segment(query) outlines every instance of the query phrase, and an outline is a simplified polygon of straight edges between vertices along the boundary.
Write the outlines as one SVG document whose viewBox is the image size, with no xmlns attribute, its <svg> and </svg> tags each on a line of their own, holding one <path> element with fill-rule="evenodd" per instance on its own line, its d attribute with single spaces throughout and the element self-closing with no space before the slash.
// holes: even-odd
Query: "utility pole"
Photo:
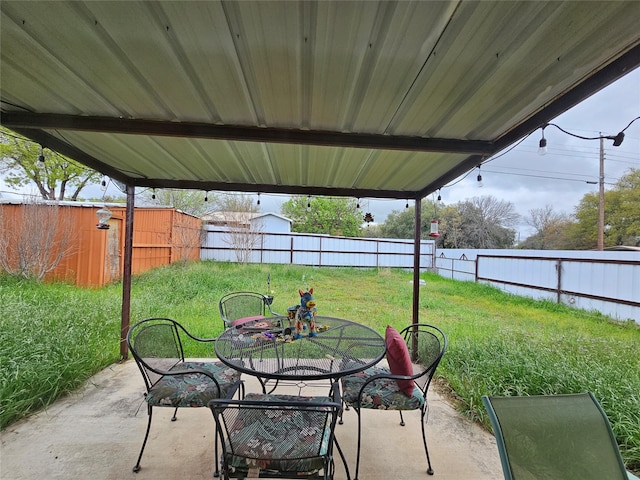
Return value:
<svg viewBox="0 0 640 480">
<path fill-rule="evenodd" d="M 599 138 L 600 144 L 599 171 L 599 194 L 598 215 L 597 250 L 603 251 L 604 247 L 604 150 L 603 143 L 604 139 L 601 133 Z"/>
</svg>

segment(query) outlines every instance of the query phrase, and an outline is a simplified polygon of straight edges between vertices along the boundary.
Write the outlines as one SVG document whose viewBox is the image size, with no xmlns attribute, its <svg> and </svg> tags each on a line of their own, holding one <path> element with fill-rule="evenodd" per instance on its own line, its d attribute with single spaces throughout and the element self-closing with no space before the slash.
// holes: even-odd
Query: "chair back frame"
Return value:
<svg viewBox="0 0 640 480">
<path fill-rule="evenodd" d="M 130 328 L 126 338 L 127 344 L 143 376 L 147 392 L 165 375 L 169 375 L 177 373 L 169 371 L 175 366 L 185 361 L 183 345 L 181 338 L 181 332 L 194 340 L 202 342 L 214 342 L 216 339 L 204 339 L 196 337 L 190 333 L 179 323 L 173 319 L 158 317 L 154 317 L 140 321 Z M 208 372 L 199 372 L 209 376 Z"/>
<path fill-rule="evenodd" d="M 333 385 L 331 397 L 316 400 L 302 397 L 273 395 L 268 397 L 273 400 L 231 399 L 215 399 L 210 401 L 209 405 L 215 420 L 217 432 L 222 440 L 222 454 L 223 464 L 222 471 L 224 478 L 228 478 L 230 466 L 226 463 L 230 455 L 236 455 L 258 464 L 264 464 L 264 462 L 302 460 L 313 458 L 322 458 L 324 462 L 323 472 L 324 478 L 331 479 L 334 473 L 333 456 L 333 451 L 335 428 L 342 406 L 339 385 Z M 314 453 L 310 452 L 306 445 L 304 450 L 298 450 L 305 442 L 294 441 L 291 449 L 283 449 L 287 456 L 278 455 L 275 451 L 266 453 L 262 456 L 255 456 L 256 452 L 252 451 L 252 456 L 244 456 L 239 450 L 245 450 L 244 445 L 240 446 L 235 442 L 234 433 L 239 416 L 243 414 L 253 418 L 258 416 L 267 419 L 274 419 L 274 429 L 277 423 L 282 423 L 284 415 L 290 415 L 292 411 L 297 412 L 304 416 L 305 412 L 309 415 L 317 415 L 321 419 L 318 423 L 321 428 L 321 435 L 316 435 L 315 440 L 312 444 Z M 269 471 L 269 477 L 288 478 L 297 478 L 298 474 L 294 472 L 277 472 Z M 328 437 L 327 449 L 324 454 L 320 450 L 321 445 L 317 439 Z M 257 410 L 253 417 L 250 412 Z M 315 475 L 308 478 L 320 478 Z M 244 416 L 243 420 L 249 422 Z M 246 425 L 242 420 L 241 425 Z M 295 435 L 299 433 L 291 431 Z"/>
<path fill-rule="evenodd" d="M 240 318 L 258 316 L 266 316 L 268 311 L 270 315 L 277 315 L 271 310 L 271 305 L 273 298 L 256 292 L 242 291 L 228 293 L 219 299 L 219 312 L 226 328 L 231 327 L 233 321 Z"/>
</svg>

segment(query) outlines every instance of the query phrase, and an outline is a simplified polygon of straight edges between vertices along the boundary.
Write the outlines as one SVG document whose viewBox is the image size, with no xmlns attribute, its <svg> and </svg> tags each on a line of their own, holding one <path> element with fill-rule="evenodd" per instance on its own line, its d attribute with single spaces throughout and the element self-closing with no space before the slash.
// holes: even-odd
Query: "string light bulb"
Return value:
<svg viewBox="0 0 640 480">
<path fill-rule="evenodd" d="M 613 140 L 613 146 L 619 146 L 622 144 L 625 135 L 623 131 L 621 131 L 615 136 L 606 136 L 605 138 Z"/>
<path fill-rule="evenodd" d="M 208 202 L 208 191 L 205 192 L 204 202 Z"/>
<path fill-rule="evenodd" d="M 409 204 L 408 199 L 406 200 L 405 209 L 408 209 L 409 208 Z"/>
<path fill-rule="evenodd" d="M 544 136 L 544 128 L 546 127 L 542 127 L 542 137 L 539 142 L 539 145 L 538 154 L 542 156 L 546 155 L 547 151 L 547 141 L 545 137 Z"/>
<path fill-rule="evenodd" d="M 478 187 L 482 187 L 483 185 L 483 179 L 481 173 L 481 165 L 479 165 L 477 166 L 478 170 L 478 174 L 477 177 Z"/>
<path fill-rule="evenodd" d="M 156 198 L 155 192 L 155 188 L 154 187 L 152 194 L 152 200 L 155 200 Z"/>
<path fill-rule="evenodd" d="M 437 201 L 441 201 L 442 199 L 440 191 L 440 189 L 438 189 L 438 194 Z"/>
<path fill-rule="evenodd" d="M 311 210 L 310 199 L 310 195 L 308 195 L 307 210 L 307 212 L 310 212 Z"/>
<path fill-rule="evenodd" d="M 38 158 L 39 162 L 44 163 L 45 161 L 44 152 L 44 148 L 41 144 L 40 147 L 40 152 Z"/>
<path fill-rule="evenodd" d="M 358 197 L 357 202 L 356 208 L 359 210 L 360 208 L 360 200 Z"/>
<path fill-rule="evenodd" d="M 260 192 L 258 192 L 257 195 L 258 196 L 257 200 L 257 204 L 259 207 L 261 203 L 260 196 Z"/>
</svg>

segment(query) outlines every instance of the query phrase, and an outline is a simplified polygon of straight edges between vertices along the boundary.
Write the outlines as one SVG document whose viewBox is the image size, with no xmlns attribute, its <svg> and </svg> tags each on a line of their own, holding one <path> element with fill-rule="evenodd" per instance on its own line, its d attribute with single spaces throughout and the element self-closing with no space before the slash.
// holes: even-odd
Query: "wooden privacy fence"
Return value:
<svg viewBox="0 0 640 480">
<path fill-rule="evenodd" d="M 253 236 L 253 243 L 249 251 L 245 250 L 247 241 L 234 237 L 233 231 L 224 227 L 204 225 L 205 233 L 201 250 L 201 260 L 238 261 L 238 256 L 245 254 L 247 263 L 263 263 L 320 266 L 347 266 L 381 268 L 413 268 L 414 256 L 414 244 L 413 240 L 397 239 L 376 239 L 339 237 L 317 234 L 260 232 L 246 233 Z M 420 264 L 422 269 L 433 269 L 434 242 L 430 240 L 422 240 L 420 248 Z"/>
<path fill-rule="evenodd" d="M 0 203 L 0 269 L 16 270 L 12 267 L 21 262 L 21 255 L 33 258 L 33 252 L 39 251 L 42 258 L 39 262 L 47 265 L 47 271 L 43 278 L 48 281 L 53 280 L 64 281 L 82 286 L 96 287 L 120 280 L 123 269 L 125 237 L 126 207 L 121 204 L 105 204 L 112 212 L 108 230 L 96 229 L 97 218 L 96 212 L 105 203 L 75 202 L 36 202 L 4 201 Z M 198 260 L 200 255 L 201 219 L 183 213 L 171 207 L 136 207 L 134 211 L 132 257 L 132 273 L 137 274 L 159 266 L 186 260 Z M 49 259 L 58 253 L 55 248 L 46 250 L 42 247 L 53 243 L 64 246 L 64 253 L 55 264 Z M 30 251 L 22 254 L 23 246 L 30 246 Z"/>
<path fill-rule="evenodd" d="M 435 262 L 435 269 L 439 275 L 458 280 L 488 283 L 512 294 L 539 299 L 545 299 L 587 310 L 594 310 L 621 320 L 632 319 L 640 324 L 640 252 L 557 251 L 539 250 L 534 251 L 512 250 L 438 250 Z"/>
</svg>

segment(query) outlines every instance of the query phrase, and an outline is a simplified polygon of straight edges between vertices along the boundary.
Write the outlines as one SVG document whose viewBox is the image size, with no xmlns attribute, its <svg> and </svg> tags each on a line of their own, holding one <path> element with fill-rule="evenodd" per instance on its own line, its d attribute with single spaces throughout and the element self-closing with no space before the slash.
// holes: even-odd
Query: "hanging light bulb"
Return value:
<svg viewBox="0 0 640 480">
<path fill-rule="evenodd" d="M 440 189 L 438 189 L 438 194 L 437 201 L 441 201 L 442 199 L 440 192 Z"/>
<path fill-rule="evenodd" d="M 258 196 L 257 203 L 258 207 L 261 203 L 260 196 L 260 192 L 258 192 L 257 195 Z"/>
<path fill-rule="evenodd" d="M 205 192 L 204 202 L 208 202 L 208 191 Z"/>
<path fill-rule="evenodd" d="M 152 200 L 154 200 L 156 199 L 155 191 L 155 188 L 153 189 L 152 198 L 151 196 Z"/>
<path fill-rule="evenodd" d="M 357 202 L 356 208 L 359 210 L 360 208 L 360 200 L 358 197 Z"/>
<path fill-rule="evenodd" d="M 40 162 L 44 163 L 45 161 L 44 152 L 44 148 L 41 144 L 40 146 L 40 153 L 38 157 L 39 162 Z"/>
<path fill-rule="evenodd" d="M 478 165 L 478 173 L 477 177 L 478 187 L 482 187 L 483 185 L 483 181 L 480 169 L 481 167 L 482 166 Z"/>
<path fill-rule="evenodd" d="M 107 184 L 107 178 L 108 177 L 104 176 L 101 182 L 102 189 L 105 190 L 106 190 Z"/>
<path fill-rule="evenodd" d="M 542 137 L 539 142 L 539 145 L 538 154 L 542 156 L 547 154 L 547 141 L 545 137 L 544 136 L 544 128 L 546 127 L 542 127 Z"/>
<path fill-rule="evenodd" d="M 405 209 L 408 209 L 409 207 L 409 205 L 408 198 L 405 205 Z"/>
<path fill-rule="evenodd" d="M 310 212 L 311 211 L 310 198 L 310 194 L 308 197 L 307 210 L 307 212 Z"/>
</svg>

